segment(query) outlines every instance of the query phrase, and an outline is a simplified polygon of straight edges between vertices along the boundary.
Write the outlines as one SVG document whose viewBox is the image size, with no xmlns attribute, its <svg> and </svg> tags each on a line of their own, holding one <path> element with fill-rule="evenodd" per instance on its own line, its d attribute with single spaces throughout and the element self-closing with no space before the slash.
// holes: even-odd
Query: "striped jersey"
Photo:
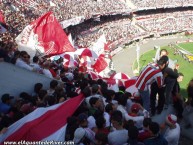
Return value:
<svg viewBox="0 0 193 145">
<path fill-rule="evenodd" d="M 155 83 L 155 80 L 160 88 L 163 84 L 163 75 L 157 64 L 153 63 L 148 65 L 142 70 L 142 71 L 139 76 L 135 84 L 136 88 L 138 88 L 138 90 L 145 91 L 143 90 L 148 90 L 148 85 L 151 85 L 154 81 Z"/>
</svg>

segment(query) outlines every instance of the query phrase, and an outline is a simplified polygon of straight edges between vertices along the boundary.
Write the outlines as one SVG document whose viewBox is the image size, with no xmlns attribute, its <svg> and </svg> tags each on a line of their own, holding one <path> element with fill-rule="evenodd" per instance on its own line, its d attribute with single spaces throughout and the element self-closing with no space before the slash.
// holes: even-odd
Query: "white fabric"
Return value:
<svg viewBox="0 0 193 145">
<path fill-rule="evenodd" d="M 129 120 L 133 120 L 135 122 L 135 126 L 139 128 L 142 128 L 143 126 L 143 124 L 144 116 L 138 116 L 134 117 L 127 114 L 129 113 L 127 112 L 125 107 L 121 105 L 118 105 L 117 110 L 121 111 L 122 113 L 123 118 L 128 121 Z"/>
<path fill-rule="evenodd" d="M 52 79 L 53 79 L 53 77 L 51 73 L 48 69 L 43 69 L 43 74 L 48 77 Z"/>
<path fill-rule="evenodd" d="M 110 125 L 110 115 L 106 112 L 104 112 L 104 117 L 106 121 L 105 127 L 109 127 Z"/>
<path fill-rule="evenodd" d="M 130 113 L 130 110 L 133 103 L 131 99 L 127 99 L 126 111 L 129 113 Z"/>
<path fill-rule="evenodd" d="M 167 141 L 168 141 L 168 145 L 178 145 L 178 143 L 180 136 L 180 127 L 178 123 L 176 123 L 176 128 L 172 129 L 168 128 L 165 133 L 164 136 Z"/>
<path fill-rule="evenodd" d="M 59 104 L 55 105 L 54 105 L 50 107 L 44 108 L 38 108 L 31 113 L 24 117 L 18 121 L 11 125 L 5 133 L 6 134 L 0 134 L 0 141 L 3 141 L 4 140 L 19 129 L 26 123 L 34 120 L 38 118 L 44 114 L 48 111 L 50 110 L 54 110 L 58 108 L 58 107 L 62 105 L 62 103 Z"/>
<path fill-rule="evenodd" d="M 88 128 L 92 129 L 92 128 L 96 127 L 95 118 L 93 116 L 89 116 L 87 119 L 88 123 Z"/>
<path fill-rule="evenodd" d="M 35 71 L 40 72 L 42 69 L 39 64 L 33 63 L 30 64 L 30 65 Z"/>
<path fill-rule="evenodd" d="M 128 131 L 125 129 L 121 129 L 123 130 L 116 130 L 110 133 L 109 133 L 108 137 L 108 141 L 110 145 L 122 145 L 126 143 L 128 139 Z"/>
<path fill-rule="evenodd" d="M 22 68 L 32 71 L 34 69 L 32 67 L 22 60 L 23 59 L 18 58 L 16 61 L 16 64 L 15 65 Z"/>
</svg>

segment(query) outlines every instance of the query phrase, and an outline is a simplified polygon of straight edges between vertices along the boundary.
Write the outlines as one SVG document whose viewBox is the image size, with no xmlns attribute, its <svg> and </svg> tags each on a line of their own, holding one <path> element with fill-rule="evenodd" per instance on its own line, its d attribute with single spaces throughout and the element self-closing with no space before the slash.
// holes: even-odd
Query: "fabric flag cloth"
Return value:
<svg viewBox="0 0 193 145">
<path fill-rule="evenodd" d="M 130 79 L 130 78 L 127 74 L 123 73 L 119 73 L 121 72 L 117 73 L 111 76 L 112 79 Z"/>
<path fill-rule="evenodd" d="M 75 52 L 75 54 L 80 55 L 82 58 L 82 56 L 86 56 L 94 58 L 98 58 L 98 55 L 92 50 L 88 48 L 79 48 L 81 49 L 77 49 Z"/>
<path fill-rule="evenodd" d="M 138 90 L 135 85 L 136 82 L 138 77 L 133 77 L 128 80 L 124 82 L 124 85 L 126 89 L 126 91 L 131 93 L 132 94 L 139 92 L 138 91 Z"/>
<path fill-rule="evenodd" d="M 58 104 L 45 108 L 38 108 L 23 118 L 11 125 L 5 133 L 0 135 L 0 145 L 1 145 L 5 144 L 2 142 L 7 141 L 19 141 L 23 140 L 28 141 L 41 141 L 45 140 L 50 141 L 64 141 L 65 135 L 65 131 L 67 120 L 68 117 L 72 116 L 83 100 L 84 96 L 82 94 L 78 96 L 68 100 L 62 103 Z"/>
<path fill-rule="evenodd" d="M 102 79 L 102 77 L 95 72 L 91 71 L 86 72 L 90 75 L 93 80 Z"/>
<path fill-rule="evenodd" d="M 103 55 L 100 55 L 97 60 L 95 64 L 93 65 L 93 69 L 97 71 L 99 73 L 105 69 L 108 65 Z"/>
<path fill-rule="evenodd" d="M 0 11 L 0 33 L 5 33 L 7 31 L 6 27 L 6 23 L 5 22 L 3 13 Z"/>
<path fill-rule="evenodd" d="M 61 26 L 56 19 L 52 13 L 53 12 L 49 12 L 47 13 L 31 23 L 20 33 L 16 39 L 16 41 L 18 45 L 19 50 L 23 50 L 27 51 L 30 55 L 32 57 L 37 54 L 42 55 L 46 55 L 51 56 L 61 54 L 65 52 L 70 52 L 75 51 L 75 50 L 68 39 L 68 37 L 63 30 Z"/>
</svg>

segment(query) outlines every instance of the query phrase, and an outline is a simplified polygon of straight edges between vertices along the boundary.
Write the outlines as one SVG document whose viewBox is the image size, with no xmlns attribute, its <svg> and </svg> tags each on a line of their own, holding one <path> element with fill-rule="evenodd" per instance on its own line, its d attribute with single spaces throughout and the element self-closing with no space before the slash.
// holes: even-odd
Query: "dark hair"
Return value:
<svg viewBox="0 0 193 145">
<path fill-rule="evenodd" d="M 113 104 L 111 103 L 107 104 L 105 107 L 105 111 L 108 113 L 110 113 L 110 111 L 113 111 Z"/>
<path fill-rule="evenodd" d="M 151 123 L 152 122 L 151 118 L 144 118 L 143 122 L 143 126 L 146 127 L 148 127 Z"/>
<path fill-rule="evenodd" d="M 104 127 L 104 125 L 106 122 L 106 121 L 103 116 L 99 116 L 96 120 L 95 122 L 98 129 L 99 128 L 100 129 Z"/>
<path fill-rule="evenodd" d="M 25 56 L 23 55 L 27 55 L 29 54 L 25 51 L 21 51 L 20 54 L 21 57 Z"/>
<path fill-rule="evenodd" d="M 95 138 L 97 140 L 103 142 L 100 144 L 104 145 L 108 143 L 108 138 L 106 134 L 102 133 L 96 133 Z"/>
<path fill-rule="evenodd" d="M 188 97 L 192 98 L 192 101 L 190 102 L 192 107 L 193 105 L 193 79 L 191 79 L 188 85 L 187 89 Z"/>
<path fill-rule="evenodd" d="M 129 139 L 133 140 L 137 140 L 139 132 L 137 127 L 135 126 L 130 126 L 128 130 L 128 133 Z"/>
<path fill-rule="evenodd" d="M 116 110 L 112 112 L 111 117 L 116 116 L 120 116 L 122 120 L 122 117 L 123 119 L 122 112 L 118 110 L 117 110 Z"/>
<path fill-rule="evenodd" d="M 98 93 L 99 85 L 97 84 L 93 84 L 92 87 L 92 94 L 94 94 Z"/>
<path fill-rule="evenodd" d="M 34 56 L 33 58 L 33 62 L 36 63 L 40 60 L 39 59 L 38 56 Z"/>
<path fill-rule="evenodd" d="M 58 84 L 59 83 L 55 80 L 52 80 L 50 83 L 50 88 L 55 89 Z"/>
<path fill-rule="evenodd" d="M 125 95 L 124 97 L 124 94 L 120 95 L 117 99 L 119 105 L 120 104 L 124 106 L 126 106 L 127 102 L 127 98 L 128 99 Z"/>
<path fill-rule="evenodd" d="M 123 120 L 122 122 L 122 117 L 119 115 L 115 115 L 111 116 L 111 122 L 112 120 L 118 122 L 120 126 L 121 124 L 122 126 Z"/>
<path fill-rule="evenodd" d="M 87 97 L 91 95 L 91 91 L 90 86 L 89 88 L 88 86 L 84 88 L 82 92 L 83 93 L 85 97 Z"/>
<path fill-rule="evenodd" d="M 46 94 L 47 96 L 47 91 L 43 89 L 39 91 L 38 96 L 41 100 L 43 100 L 45 96 Z"/>
<path fill-rule="evenodd" d="M 149 129 L 154 135 L 155 135 L 159 133 L 160 129 L 160 127 L 158 123 L 156 122 L 152 122 L 151 124 L 150 122 Z"/>
<path fill-rule="evenodd" d="M 177 74 L 180 76 L 184 76 L 184 74 L 180 72 Z"/>
<path fill-rule="evenodd" d="M 168 56 L 163 56 L 158 60 L 157 64 L 160 65 L 166 64 L 169 60 Z"/>
<path fill-rule="evenodd" d="M 168 53 L 169 52 L 165 49 L 161 49 L 160 52 L 160 56 L 162 52 L 164 52 Z"/>
<path fill-rule="evenodd" d="M 107 90 L 105 94 L 106 100 L 106 102 L 108 102 L 112 100 L 112 96 L 115 95 L 115 91 L 113 90 Z"/>
<path fill-rule="evenodd" d="M 37 93 L 42 89 L 43 85 L 42 83 L 36 83 L 34 86 L 34 92 Z"/>
<path fill-rule="evenodd" d="M 99 99 L 100 98 L 93 97 L 91 98 L 90 98 L 89 102 L 91 107 L 93 107 L 93 106 Z"/>
</svg>

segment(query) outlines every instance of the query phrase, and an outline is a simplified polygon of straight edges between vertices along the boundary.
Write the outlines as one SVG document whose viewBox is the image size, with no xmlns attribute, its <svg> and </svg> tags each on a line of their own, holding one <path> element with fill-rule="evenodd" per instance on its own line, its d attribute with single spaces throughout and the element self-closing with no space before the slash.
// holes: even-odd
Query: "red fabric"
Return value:
<svg viewBox="0 0 193 145">
<path fill-rule="evenodd" d="M 104 70 L 108 65 L 106 61 L 103 56 L 100 55 L 97 60 L 95 64 L 94 63 L 93 67 L 96 71 L 100 73 L 100 72 Z"/>
<path fill-rule="evenodd" d="M 150 131 L 146 130 L 143 130 L 143 131 L 139 133 L 138 138 L 138 140 L 142 142 L 146 139 L 150 138 L 151 136 L 151 135 Z"/>
<path fill-rule="evenodd" d="M 49 69 L 49 70 L 54 78 L 55 77 L 58 75 L 56 73 L 53 69 Z"/>
<path fill-rule="evenodd" d="M 68 39 L 68 38 L 61 26 L 56 19 L 52 13 L 53 12 L 49 12 L 44 15 L 31 23 L 30 25 L 32 25 L 34 33 L 38 35 L 38 41 L 40 44 L 40 45 L 44 47 L 44 52 L 45 54 L 50 56 L 60 54 L 65 52 L 74 51 L 76 51 L 75 50 Z"/>
<path fill-rule="evenodd" d="M 5 141 L 19 141 L 23 140 L 28 141 L 39 141 L 50 135 L 55 132 L 66 124 L 67 120 L 68 117 L 73 115 L 73 114 L 80 104 L 84 98 L 83 99 L 83 95 L 80 95 L 67 101 L 57 108 L 56 109 L 47 111 L 47 112 L 38 118 L 34 120 L 30 121 L 26 123 L 20 128 L 11 134 Z"/>
<path fill-rule="evenodd" d="M 0 10 L 0 22 L 5 24 L 4 16 L 2 12 Z"/>
</svg>

